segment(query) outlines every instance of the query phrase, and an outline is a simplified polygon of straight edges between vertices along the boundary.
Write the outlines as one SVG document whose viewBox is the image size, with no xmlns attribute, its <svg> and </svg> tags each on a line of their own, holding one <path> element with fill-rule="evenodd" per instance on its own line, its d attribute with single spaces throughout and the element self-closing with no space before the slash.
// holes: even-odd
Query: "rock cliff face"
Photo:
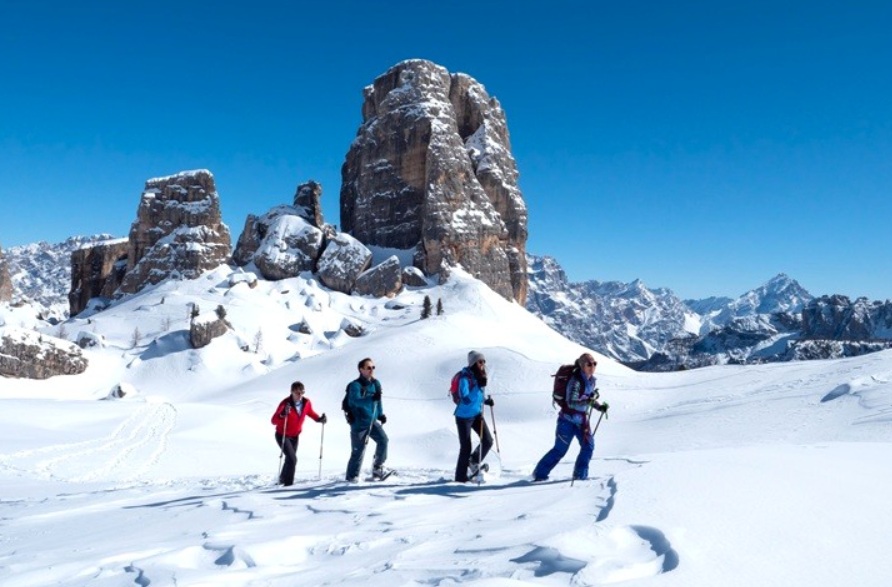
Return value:
<svg viewBox="0 0 892 587">
<path fill-rule="evenodd" d="M 525 303 L 527 293 L 526 272 L 527 209 L 517 185 L 518 172 L 511 151 L 505 115 L 498 101 L 490 97 L 482 85 L 465 74 L 450 74 L 446 69 L 428 61 L 410 60 L 394 66 L 364 90 L 363 122 L 342 166 L 341 223 L 344 230 L 366 245 L 415 250 L 415 264 L 427 275 L 447 276 L 450 267 L 460 265 L 506 298 Z"/>
<path fill-rule="evenodd" d="M 844 341 L 892 339 L 892 301 L 870 301 L 865 298 L 859 298 L 853 301 L 843 295 L 832 295 L 814 299 L 803 309 L 803 337 L 810 339 L 826 339 Z"/>
<path fill-rule="evenodd" d="M 58 375 L 70 375 L 82 373 L 88 367 L 88 361 L 83 355 L 80 348 L 70 342 L 21 329 L 7 327 L 0 330 L 0 376 L 14 378 L 45 379 Z"/>
<path fill-rule="evenodd" d="M 122 283 L 126 271 L 129 246 L 127 239 L 119 239 L 104 242 L 76 250 L 71 253 L 71 289 L 68 295 L 70 309 L 68 314 L 73 317 L 85 309 L 90 299 L 98 297 L 111 298 Z"/>
<path fill-rule="evenodd" d="M 222 221 L 213 175 L 208 170 L 197 170 L 147 181 L 139 206 L 136 220 L 132 225 L 130 233 L 127 271 L 120 288 L 122 293 L 134 293 L 149 284 L 155 284 L 167 278 L 193 279 L 203 272 L 229 260 L 231 244 L 229 229 Z"/>
<path fill-rule="evenodd" d="M 8 263 L 1 247 L 0 248 L 0 303 L 4 302 L 8 302 L 12 300 L 13 291 L 13 287 L 10 273 Z"/>
</svg>

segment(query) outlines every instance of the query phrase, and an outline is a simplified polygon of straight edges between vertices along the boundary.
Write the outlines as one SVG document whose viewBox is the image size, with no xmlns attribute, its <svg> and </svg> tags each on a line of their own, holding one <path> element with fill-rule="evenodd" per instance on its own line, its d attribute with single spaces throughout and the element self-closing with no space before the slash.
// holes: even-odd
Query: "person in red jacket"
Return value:
<svg viewBox="0 0 892 587">
<path fill-rule="evenodd" d="M 275 439 L 285 457 L 285 463 L 280 472 L 279 481 L 280 485 L 289 486 L 293 484 L 297 460 L 296 454 L 298 445 L 298 437 L 302 430 L 304 420 L 307 416 L 320 423 L 325 424 L 328 420 L 324 413 L 320 416 L 315 412 L 309 399 L 304 396 L 305 389 L 303 383 L 299 381 L 292 382 L 290 395 L 282 400 L 271 419 L 272 424 L 276 426 Z"/>
</svg>

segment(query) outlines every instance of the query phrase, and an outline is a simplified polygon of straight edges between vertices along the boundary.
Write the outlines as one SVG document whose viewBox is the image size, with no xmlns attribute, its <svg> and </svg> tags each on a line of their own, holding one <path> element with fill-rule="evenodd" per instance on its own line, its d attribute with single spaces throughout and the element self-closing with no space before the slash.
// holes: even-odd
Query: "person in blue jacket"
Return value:
<svg viewBox="0 0 892 587">
<path fill-rule="evenodd" d="M 454 412 L 460 445 L 460 449 L 455 474 L 455 482 L 465 482 L 477 475 L 481 465 L 494 442 L 482 414 L 483 405 L 494 406 L 492 398 L 484 398 L 484 391 L 487 384 L 486 360 L 483 354 L 472 350 L 468 355 L 468 366 L 462 369 L 458 384 L 460 399 Z M 476 450 L 472 450 L 471 430 L 479 436 L 480 442 Z"/>
<path fill-rule="evenodd" d="M 576 360 L 574 372 L 567 382 L 566 393 L 566 405 L 562 407 L 557 419 L 554 446 L 541 459 L 536 466 L 533 475 L 535 482 L 547 480 L 551 471 L 566 454 L 573 439 L 577 439 L 580 445 L 580 451 L 575 462 L 573 474 L 574 479 L 584 480 L 588 478 L 589 466 L 594 450 L 594 440 L 589 421 L 590 408 L 606 414 L 610 404 L 598 402 L 597 383 L 594 374 L 597 362 L 591 354 L 585 353 Z"/>
<path fill-rule="evenodd" d="M 387 421 L 382 402 L 382 389 L 380 381 L 374 377 L 376 367 L 371 358 L 364 358 L 358 363 L 359 377 L 347 386 L 347 402 L 351 417 L 351 455 L 347 466 L 346 479 L 350 482 L 357 482 L 369 436 L 376 444 L 373 463 L 373 479 L 378 480 L 386 478 L 390 473 L 383 467 L 387 458 L 388 438 L 382 426 Z"/>
</svg>

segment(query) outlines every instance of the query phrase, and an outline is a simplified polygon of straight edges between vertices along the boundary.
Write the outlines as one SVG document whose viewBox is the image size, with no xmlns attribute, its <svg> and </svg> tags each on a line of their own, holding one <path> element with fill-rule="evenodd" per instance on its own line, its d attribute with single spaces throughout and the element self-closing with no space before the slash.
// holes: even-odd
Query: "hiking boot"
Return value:
<svg viewBox="0 0 892 587">
<path fill-rule="evenodd" d="M 479 465 L 475 463 L 472 463 L 469 468 L 469 477 L 475 477 L 479 474 L 477 473 L 486 472 L 489 470 L 489 465 L 486 463 Z"/>
<path fill-rule="evenodd" d="M 354 484 L 358 484 L 359 480 L 358 477 L 354 476 L 355 477 L 350 477 L 346 478 L 346 481 L 349 483 Z"/>
<path fill-rule="evenodd" d="M 373 480 L 384 480 L 392 474 L 392 471 L 381 466 L 382 467 L 376 467 L 373 469 L 372 476 Z"/>
</svg>

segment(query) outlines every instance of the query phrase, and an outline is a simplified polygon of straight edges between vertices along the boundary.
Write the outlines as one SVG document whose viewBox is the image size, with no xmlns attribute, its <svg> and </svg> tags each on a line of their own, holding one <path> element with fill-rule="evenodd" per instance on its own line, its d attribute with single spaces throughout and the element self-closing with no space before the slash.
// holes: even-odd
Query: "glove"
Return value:
<svg viewBox="0 0 892 587">
<path fill-rule="evenodd" d="M 327 417 L 325 413 L 324 413 L 320 416 L 319 421 L 322 424 L 326 424 L 327 422 Z"/>
<path fill-rule="evenodd" d="M 380 390 L 378 391 L 377 391 L 373 394 L 372 399 L 374 401 L 380 401 L 382 398 L 382 394 Z"/>
<path fill-rule="evenodd" d="M 489 397 L 488 397 L 484 400 L 483 404 L 489 406 L 494 406 L 494 401 L 490 395 Z"/>
<path fill-rule="evenodd" d="M 606 414 L 609 408 L 609 403 L 605 402 L 604 403 L 593 407 L 595 408 L 595 409 L 601 412 Z"/>
<path fill-rule="evenodd" d="M 387 419 L 386 415 L 382 414 L 380 414 L 377 418 L 377 420 L 381 422 L 381 424 L 386 424 Z"/>
<path fill-rule="evenodd" d="M 279 419 L 286 419 L 290 408 L 286 406 L 278 415 Z"/>
</svg>

